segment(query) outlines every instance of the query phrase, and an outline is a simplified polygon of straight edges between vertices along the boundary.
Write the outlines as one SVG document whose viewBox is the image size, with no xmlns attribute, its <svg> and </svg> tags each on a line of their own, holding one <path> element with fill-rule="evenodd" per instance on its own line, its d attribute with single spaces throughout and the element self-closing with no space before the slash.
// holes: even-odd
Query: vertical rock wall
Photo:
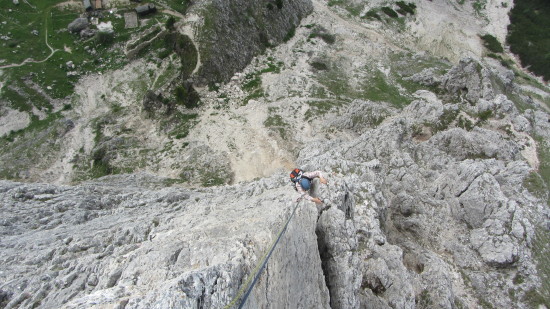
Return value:
<svg viewBox="0 0 550 309">
<path fill-rule="evenodd" d="M 212 82 L 219 82 L 226 81 L 236 72 L 243 69 L 251 60 L 255 56 L 267 48 L 280 43 L 293 35 L 294 30 L 299 24 L 302 18 L 308 15 L 314 9 L 311 0 L 279 0 L 275 1 L 255 0 L 214 0 L 202 8 L 201 16 L 205 19 L 199 30 L 198 43 L 200 56 L 202 65 L 195 79 L 198 85 L 202 85 Z"/>
<path fill-rule="evenodd" d="M 331 308 L 329 304 L 329 292 L 326 286 L 321 264 L 320 256 L 317 246 L 317 238 L 315 233 L 317 216 L 317 211 L 311 203 L 301 202 L 295 216 L 291 221 L 286 232 L 277 246 L 264 272 L 259 280 L 246 304 L 246 308 Z"/>
</svg>

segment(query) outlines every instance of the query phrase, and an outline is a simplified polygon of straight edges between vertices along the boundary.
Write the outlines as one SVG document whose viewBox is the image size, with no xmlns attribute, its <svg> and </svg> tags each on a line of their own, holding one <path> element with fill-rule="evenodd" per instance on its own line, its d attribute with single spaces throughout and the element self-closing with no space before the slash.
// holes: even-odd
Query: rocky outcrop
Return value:
<svg viewBox="0 0 550 309">
<path fill-rule="evenodd" d="M 1 287 L 5 308 L 57 307 L 72 308 L 88 308 L 92 306 L 116 306 L 128 308 L 174 307 L 181 308 L 220 308 L 230 303 L 273 241 L 292 210 L 280 181 L 275 179 L 258 181 L 252 186 L 227 187 L 196 192 L 175 188 L 164 188 L 164 180 L 144 175 L 122 175 L 77 187 L 61 187 L 49 185 L 30 185 L 5 181 L 0 183 L 0 197 L 3 216 L 1 228 L 2 238 L 0 258 L 3 266 Z M 329 297 L 322 271 L 315 233 L 317 210 L 311 205 L 301 203 L 294 217 L 247 302 L 249 308 L 300 304 L 304 307 L 328 308 Z"/>
<path fill-rule="evenodd" d="M 70 32 L 80 33 L 83 30 L 89 27 L 89 23 L 87 18 L 84 18 L 80 17 L 69 23 L 69 25 L 67 27 Z"/>
<path fill-rule="evenodd" d="M 234 73 L 243 69 L 254 57 L 267 48 L 278 44 L 291 37 L 302 19 L 314 9 L 311 0 L 284 1 L 280 0 L 275 1 L 219 0 L 214 0 L 203 8 L 202 14 L 204 21 L 199 31 L 199 50 L 201 61 L 201 67 L 195 79 L 200 86 L 208 83 L 223 82 L 228 81 Z"/>
</svg>

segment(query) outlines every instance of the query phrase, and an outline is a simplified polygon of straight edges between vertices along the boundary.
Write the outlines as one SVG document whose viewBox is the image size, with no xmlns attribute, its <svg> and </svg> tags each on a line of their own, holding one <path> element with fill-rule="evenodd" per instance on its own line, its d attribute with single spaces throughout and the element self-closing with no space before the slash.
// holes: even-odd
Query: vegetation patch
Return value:
<svg viewBox="0 0 550 309">
<path fill-rule="evenodd" d="M 50 158 L 53 158 L 60 149 L 59 138 L 72 129 L 72 122 L 64 121 L 61 113 L 53 113 L 41 121 L 35 116 L 31 116 L 31 122 L 27 128 L 16 131 L 12 131 L 7 135 L 0 138 L 0 161 L 4 163 L 0 165 L 0 178 L 17 180 L 25 178 L 25 171 L 36 166 L 40 163 L 47 167 Z"/>
<path fill-rule="evenodd" d="M 471 131 L 474 127 L 475 126 L 473 122 L 469 119 L 461 115 L 457 117 L 457 127 L 461 128 L 467 131 Z"/>
<path fill-rule="evenodd" d="M 378 15 L 378 10 L 374 9 L 371 9 L 366 13 L 364 17 L 370 19 L 375 19 L 380 21 L 382 20 L 379 14 Z"/>
<path fill-rule="evenodd" d="M 330 34 L 327 30 L 321 27 L 317 27 L 315 28 L 314 28 L 309 36 L 310 40 L 312 38 L 318 38 L 322 39 L 325 43 L 330 44 L 334 44 L 336 39 L 334 35 Z"/>
<path fill-rule="evenodd" d="M 286 139 L 287 135 L 287 129 L 289 128 L 289 124 L 285 122 L 281 116 L 279 115 L 270 115 L 264 122 L 264 126 L 268 128 L 270 128 L 277 131 L 281 137 L 281 138 Z"/>
<path fill-rule="evenodd" d="M 437 122 L 429 124 L 425 124 L 428 126 L 432 128 L 432 130 L 433 134 L 448 129 L 450 125 L 451 125 L 458 115 L 459 111 L 458 110 L 446 109 L 439 117 Z"/>
<path fill-rule="evenodd" d="M 433 301 L 431 298 L 431 296 L 428 290 L 424 290 L 415 298 L 415 302 L 419 309 L 420 308 L 432 308 L 434 305 Z"/>
<path fill-rule="evenodd" d="M 296 29 L 294 26 L 292 26 L 287 33 L 283 39 L 284 42 L 287 42 L 294 37 Z"/>
<path fill-rule="evenodd" d="M 511 23 L 508 27 L 508 34 L 507 41 L 510 46 L 511 51 L 519 56 L 522 65 L 537 75 L 542 76 L 546 81 L 550 80 L 550 63 L 549 59 L 550 43 L 550 17 L 550 2 L 543 0 L 524 0 L 520 1 L 516 0 L 510 14 L 510 19 Z"/>
<path fill-rule="evenodd" d="M 479 37 L 484 41 L 484 46 L 489 50 L 494 53 L 502 53 L 504 50 L 500 42 L 493 36 L 489 34 L 486 34 Z"/>
<path fill-rule="evenodd" d="M 387 7 L 382 7 L 381 10 L 383 12 L 388 16 L 392 18 L 397 18 L 398 16 L 397 12 L 392 9 L 393 8 Z"/>
<path fill-rule="evenodd" d="M 485 10 L 487 2 L 487 0 L 475 0 L 472 4 L 472 5 L 474 9 L 478 15 L 482 15 L 483 10 Z"/>
<path fill-rule="evenodd" d="M 415 13 L 416 5 L 413 3 L 406 3 L 403 1 L 397 1 L 396 4 L 400 9 L 402 13 L 402 15 L 411 14 L 409 15 L 414 15 Z"/>
<path fill-rule="evenodd" d="M 402 95 L 400 89 L 395 85 L 389 82 L 383 73 L 379 71 L 376 71 L 373 76 L 364 84 L 363 98 L 373 101 L 382 101 L 390 103 L 395 106 L 400 108 L 406 106 L 411 102 L 411 98 Z"/>
<path fill-rule="evenodd" d="M 174 138 L 179 139 L 184 138 L 188 136 L 191 129 L 195 126 L 197 122 L 198 114 L 193 113 L 187 114 L 177 112 L 169 119 L 161 122 L 161 127 L 167 126 L 169 128 L 169 135 Z"/>
<path fill-rule="evenodd" d="M 535 237 L 532 250 L 537 266 L 537 272 L 541 280 L 541 286 L 535 289 L 535 287 L 524 294 L 523 301 L 529 304 L 531 308 L 537 308 L 541 305 L 544 305 L 548 308 L 550 308 L 550 231 L 547 230 L 547 227 L 537 227 L 535 230 Z"/>
<path fill-rule="evenodd" d="M 537 144 L 537 148 L 538 156 L 540 163 L 538 173 L 541 179 L 530 179 L 531 185 L 531 192 L 535 194 L 539 193 L 538 197 L 544 198 L 543 192 L 545 192 L 547 199 L 547 205 L 550 206 L 550 149 L 549 145 L 545 142 L 543 138 L 539 137 L 535 137 Z"/>
<path fill-rule="evenodd" d="M 341 102 L 333 100 L 319 100 L 317 101 L 308 101 L 307 104 L 309 105 L 309 109 L 307 110 L 305 114 L 305 118 L 306 120 L 310 120 L 319 116 L 321 116 L 329 112 L 334 109 L 339 107 L 342 106 L 343 102 Z"/>
</svg>

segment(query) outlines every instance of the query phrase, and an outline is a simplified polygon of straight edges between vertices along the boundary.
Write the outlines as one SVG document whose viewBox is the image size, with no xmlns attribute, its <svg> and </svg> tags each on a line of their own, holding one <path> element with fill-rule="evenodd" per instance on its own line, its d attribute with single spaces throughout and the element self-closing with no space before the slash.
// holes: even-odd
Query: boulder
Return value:
<svg viewBox="0 0 550 309">
<path fill-rule="evenodd" d="M 77 18 L 68 25 L 68 30 L 71 32 L 75 33 L 79 33 L 83 30 L 89 27 L 89 23 L 87 18 L 84 18 L 81 17 Z"/>
<path fill-rule="evenodd" d="M 94 36 L 95 36 L 98 31 L 95 29 L 86 28 L 86 29 L 81 30 L 79 34 L 80 34 L 80 37 L 85 39 L 90 38 Z"/>
</svg>

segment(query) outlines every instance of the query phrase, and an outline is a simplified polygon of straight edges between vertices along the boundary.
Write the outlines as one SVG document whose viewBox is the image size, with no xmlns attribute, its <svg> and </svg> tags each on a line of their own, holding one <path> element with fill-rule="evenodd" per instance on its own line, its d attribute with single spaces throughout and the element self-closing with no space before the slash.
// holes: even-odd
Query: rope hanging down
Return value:
<svg viewBox="0 0 550 309">
<path fill-rule="evenodd" d="M 244 305 L 246 303 L 247 299 L 258 279 L 262 273 L 277 244 L 278 244 L 282 236 L 286 230 L 289 223 L 294 215 L 299 204 L 299 201 L 297 201 L 292 213 L 288 219 L 283 227 L 278 234 L 277 238 L 271 246 L 269 251 L 265 254 L 257 265 L 252 273 L 233 299 L 224 309 L 228 309 L 232 308 L 241 297 L 245 289 L 248 288 L 238 308 L 241 309 Z M 254 278 L 251 284 L 249 282 Z"/>
</svg>

